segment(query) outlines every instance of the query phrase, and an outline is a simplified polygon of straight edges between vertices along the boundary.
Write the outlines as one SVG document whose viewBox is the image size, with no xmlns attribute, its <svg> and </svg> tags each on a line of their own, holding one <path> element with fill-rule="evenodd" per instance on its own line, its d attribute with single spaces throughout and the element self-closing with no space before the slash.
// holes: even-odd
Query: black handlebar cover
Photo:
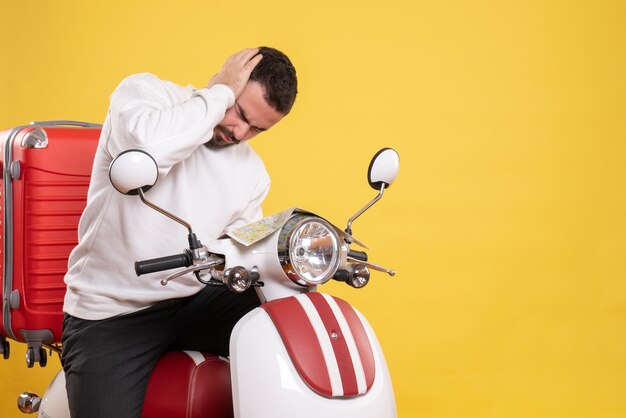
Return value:
<svg viewBox="0 0 626 418">
<path fill-rule="evenodd" d="M 174 255 L 163 257 L 135 262 L 135 271 L 138 277 L 144 274 L 157 272 L 171 269 L 190 266 L 192 263 L 192 258 L 190 253 L 183 253 Z"/>
<path fill-rule="evenodd" d="M 355 259 L 366 262 L 368 261 L 368 257 L 367 253 L 360 251 L 353 250 L 349 250 L 348 252 L 348 256 Z"/>
<path fill-rule="evenodd" d="M 335 274 L 333 277 L 334 280 L 343 282 L 347 282 L 350 277 L 350 272 L 347 270 L 343 269 L 339 269 Z"/>
</svg>

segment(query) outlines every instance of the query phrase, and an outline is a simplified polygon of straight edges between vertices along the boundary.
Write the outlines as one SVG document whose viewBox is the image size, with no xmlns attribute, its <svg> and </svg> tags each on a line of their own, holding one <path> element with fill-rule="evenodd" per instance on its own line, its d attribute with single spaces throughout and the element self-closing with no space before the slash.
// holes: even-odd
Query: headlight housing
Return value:
<svg viewBox="0 0 626 418">
<path fill-rule="evenodd" d="M 302 286 L 316 286 L 324 283 L 331 279 L 339 267 L 340 261 L 341 242 L 338 234 L 328 222 L 320 218 L 307 215 L 294 215 L 283 227 L 278 238 L 278 255 L 284 272 L 292 281 Z"/>
</svg>

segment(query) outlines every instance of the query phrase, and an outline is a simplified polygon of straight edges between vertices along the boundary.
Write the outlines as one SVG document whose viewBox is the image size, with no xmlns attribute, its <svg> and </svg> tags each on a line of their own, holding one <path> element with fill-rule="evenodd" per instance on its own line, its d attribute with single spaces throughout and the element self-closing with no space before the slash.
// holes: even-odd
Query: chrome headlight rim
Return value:
<svg viewBox="0 0 626 418">
<path fill-rule="evenodd" d="M 327 221 L 322 218 L 305 214 L 296 214 L 289 219 L 283 226 L 279 235 L 277 246 L 279 260 L 285 274 L 293 283 L 305 287 L 314 287 L 325 283 L 331 279 L 339 268 L 341 261 L 340 255 L 341 249 L 341 238 L 333 226 Z M 296 235 L 305 226 L 311 223 L 317 223 L 327 231 L 332 243 L 333 250 L 333 254 L 329 263 L 323 274 L 314 279 L 308 278 L 298 273 L 298 266 L 292 261 L 291 252 Z"/>
</svg>

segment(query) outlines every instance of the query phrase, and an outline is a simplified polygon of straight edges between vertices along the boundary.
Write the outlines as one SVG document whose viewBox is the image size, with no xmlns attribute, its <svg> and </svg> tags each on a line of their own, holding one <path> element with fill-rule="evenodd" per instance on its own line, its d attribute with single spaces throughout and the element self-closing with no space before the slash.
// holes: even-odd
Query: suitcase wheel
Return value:
<svg viewBox="0 0 626 418">
<path fill-rule="evenodd" d="M 9 341 L 5 341 L 7 340 L 3 341 L 2 342 L 1 351 L 4 359 L 8 359 L 10 356 L 10 345 Z"/>
<path fill-rule="evenodd" d="M 47 366 L 47 353 L 44 347 L 40 347 L 36 350 L 32 347 L 28 347 L 26 354 L 26 363 L 28 368 L 32 368 L 36 362 L 39 362 L 41 368 Z"/>
</svg>

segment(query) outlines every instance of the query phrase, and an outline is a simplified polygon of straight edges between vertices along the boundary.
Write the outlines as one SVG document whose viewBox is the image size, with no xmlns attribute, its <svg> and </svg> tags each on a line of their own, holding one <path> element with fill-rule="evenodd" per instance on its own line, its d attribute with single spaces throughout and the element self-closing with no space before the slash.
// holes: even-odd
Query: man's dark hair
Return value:
<svg viewBox="0 0 626 418">
<path fill-rule="evenodd" d="M 295 101 L 297 93 L 297 81 L 296 70 L 287 56 L 281 52 L 273 48 L 265 47 L 259 47 L 259 53 L 264 56 L 251 73 L 250 79 L 259 83 L 264 86 L 266 95 L 265 96 L 266 102 L 277 111 L 285 115 L 289 113 Z"/>
</svg>

